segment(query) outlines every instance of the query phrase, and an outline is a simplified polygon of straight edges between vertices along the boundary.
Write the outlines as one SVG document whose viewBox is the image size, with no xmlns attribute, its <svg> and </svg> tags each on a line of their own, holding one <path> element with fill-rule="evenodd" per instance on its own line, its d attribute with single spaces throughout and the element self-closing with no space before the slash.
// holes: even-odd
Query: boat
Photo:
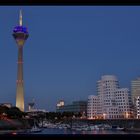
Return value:
<svg viewBox="0 0 140 140">
<path fill-rule="evenodd" d="M 99 126 L 97 125 L 91 125 L 90 128 L 90 130 L 99 130 Z"/>
<path fill-rule="evenodd" d="M 30 130 L 29 132 L 34 133 L 41 132 L 43 130 L 37 127 L 38 126 L 33 126 Z"/>
<path fill-rule="evenodd" d="M 83 126 L 82 131 L 87 131 L 91 129 L 88 127 L 84 127 Z"/>
<path fill-rule="evenodd" d="M 117 127 L 116 130 L 123 130 L 125 129 L 121 127 Z"/>
<path fill-rule="evenodd" d="M 124 130 L 124 128 L 114 125 L 113 127 L 112 125 L 112 130 Z"/>
<path fill-rule="evenodd" d="M 35 123 L 34 121 L 34 124 L 32 128 L 27 132 L 32 133 L 37 133 L 42 131 L 42 129 L 38 127 Z"/>
<path fill-rule="evenodd" d="M 111 126 L 107 124 L 105 124 L 104 127 L 105 130 L 112 130 L 112 126 Z"/>
</svg>

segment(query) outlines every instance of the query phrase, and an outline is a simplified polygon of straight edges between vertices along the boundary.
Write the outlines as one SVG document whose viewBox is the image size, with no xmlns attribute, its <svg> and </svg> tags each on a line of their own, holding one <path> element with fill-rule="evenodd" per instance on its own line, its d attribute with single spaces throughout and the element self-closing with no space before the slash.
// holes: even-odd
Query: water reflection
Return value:
<svg viewBox="0 0 140 140">
<path fill-rule="evenodd" d="M 74 134 L 72 135 L 77 134 L 84 134 L 82 135 L 89 134 L 94 134 L 92 135 L 101 134 L 128 134 L 131 132 L 120 131 L 106 130 L 99 130 L 85 131 L 76 131 L 68 129 L 57 129 L 47 128 L 45 129 L 41 132 L 37 134 Z"/>
<path fill-rule="evenodd" d="M 76 132 L 74 131 L 72 131 L 72 134 L 76 134 Z M 68 132 L 68 134 L 69 134 L 69 133 Z"/>
</svg>

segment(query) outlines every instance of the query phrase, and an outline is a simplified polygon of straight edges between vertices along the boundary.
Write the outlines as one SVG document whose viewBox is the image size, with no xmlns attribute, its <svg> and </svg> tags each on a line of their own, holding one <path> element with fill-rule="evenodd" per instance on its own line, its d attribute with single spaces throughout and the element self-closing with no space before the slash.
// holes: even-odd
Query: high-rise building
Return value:
<svg viewBox="0 0 140 140">
<path fill-rule="evenodd" d="M 121 114 L 120 114 L 122 118 L 132 118 L 133 117 L 133 113 L 132 102 L 129 89 L 127 88 L 119 88 L 121 89 L 117 89 L 115 92 L 116 99 L 115 97 L 116 104 L 119 108 L 119 110 Z"/>
<path fill-rule="evenodd" d="M 97 119 L 99 116 L 99 96 L 95 95 L 90 95 L 88 96 L 87 109 L 87 115 L 88 119 Z"/>
<path fill-rule="evenodd" d="M 17 83 L 16 81 L 17 85 L 16 98 L 16 107 L 17 107 L 22 111 L 24 111 L 24 90 L 23 86 L 24 88 L 23 83 L 23 48 L 25 41 L 28 37 L 29 35 L 27 29 L 27 28 L 22 26 L 22 13 L 20 10 L 20 14 L 19 25 L 15 27 L 14 26 L 13 35 L 13 36 L 16 41 L 18 49 L 18 59 L 17 66 L 18 64 L 17 75 Z"/>
<path fill-rule="evenodd" d="M 117 77 L 113 75 L 105 75 L 101 77 L 101 80 L 97 81 L 97 93 L 99 97 L 99 106 L 101 106 L 100 114 L 104 115 L 104 113 L 106 118 L 112 118 L 116 116 L 112 115 L 111 116 L 110 110 L 117 110 L 119 109 L 116 109 L 115 98 L 115 93 L 116 89 L 120 88 L 119 87 L 119 83 Z"/>
<path fill-rule="evenodd" d="M 119 83 L 117 77 L 113 75 L 105 75 L 101 77 L 101 80 L 97 81 L 97 95 L 91 95 L 88 97 L 87 114 L 88 119 L 93 119 L 100 118 L 109 119 L 128 118 L 132 118 L 133 114 L 132 109 L 131 111 L 132 106 L 131 99 L 129 92 L 130 91 L 126 88 L 119 88 Z"/>
<path fill-rule="evenodd" d="M 140 119 L 140 97 L 139 95 L 136 99 L 136 118 L 139 119 Z"/>
<path fill-rule="evenodd" d="M 140 96 L 140 77 L 136 78 L 136 79 L 131 81 L 131 91 L 132 101 L 135 106 L 135 103 L 138 96 Z"/>
</svg>

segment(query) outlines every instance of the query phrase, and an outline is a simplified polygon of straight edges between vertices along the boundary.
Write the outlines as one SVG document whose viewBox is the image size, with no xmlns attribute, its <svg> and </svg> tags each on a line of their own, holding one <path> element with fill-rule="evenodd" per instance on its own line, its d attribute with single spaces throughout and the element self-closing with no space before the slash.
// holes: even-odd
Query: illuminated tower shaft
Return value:
<svg viewBox="0 0 140 140">
<path fill-rule="evenodd" d="M 23 48 L 25 40 L 29 37 L 28 36 L 27 28 L 23 27 L 22 24 L 22 14 L 20 11 L 20 18 L 19 23 L 20 25 L 15 27 L 13 31 L 13 35 L 16 41 L 18 48 L 18 60 L 17 64 L 18 62 L 17 66 L 18 64 L 17 77 L 17 84 L 16 99 L 16 107 L 17 107 L 22 111 L 24 111 L 24 93 L 23 78 Z"/>
<path fill-rule="evenodd" d="M 18 46 L 18 60 L 17 64 L 18 62 L 17 66 L 18 64 L 17 77 L 17 84 L 16 99 L 16 107 L 17 107 L 22 111 L 24 111 L 24 93 L 23 78 L 23 46 Z"/>
</svg>

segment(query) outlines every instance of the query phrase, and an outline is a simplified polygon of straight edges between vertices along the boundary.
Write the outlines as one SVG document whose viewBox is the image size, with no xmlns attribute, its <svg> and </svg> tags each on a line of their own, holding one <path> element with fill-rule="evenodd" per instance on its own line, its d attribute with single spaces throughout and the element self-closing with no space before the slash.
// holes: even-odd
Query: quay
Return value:
<svg viewBox="0 0 140 140">
<path fill-rule="evenodd" d="M 91 120 L 85 119 L 72 119 L 68 120 L 64 120 L 67 122 L 70 122 L 68 123 L 72 125 L 76 123 L 78 124 L 82 124 L 85 123 L 89 125 L 105 124 L 111 125 L 111 126 L 115 125 L 125 128 L 135 128 L 140 130 L 140 120 L 138 119 L 95 119 Z"/>
</svg>

